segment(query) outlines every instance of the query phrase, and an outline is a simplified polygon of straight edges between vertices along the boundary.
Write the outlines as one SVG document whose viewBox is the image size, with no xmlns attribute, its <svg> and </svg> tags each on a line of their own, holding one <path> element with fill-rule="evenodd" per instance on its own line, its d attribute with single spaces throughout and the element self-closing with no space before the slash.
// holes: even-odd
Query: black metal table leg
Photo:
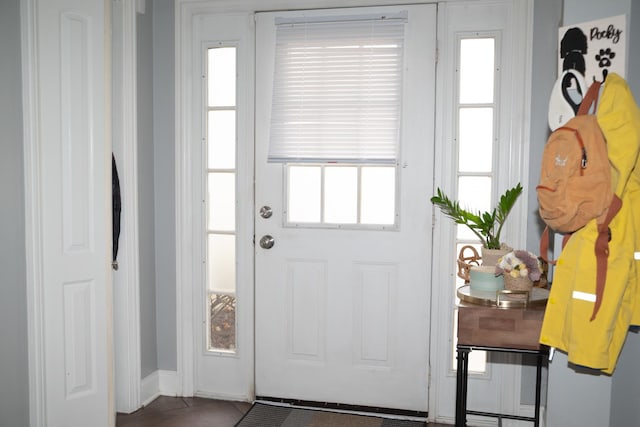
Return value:
<svg viewBox="0 0 640 427">
<path fill-rule="evenodd" d="M 458 347 L 457 352 L 456 401 L 455 427 L 466 427 L 467 386 L 468 382 L 468 363 L 469 349 L 462 349 Z"/>
<path fill-rule="evenodd" d="M 466 427 L 466 419 L 467 415 L 473 415 L 498 418 L 499 425 L 501 425 L 503 419 L 519 420 L 533 422 L 535 427 L 540 427 L 541 388 L 542 378 L 543 357 L 548 354 L 548 350 L 542 346 L 539 350 L 511 348 L 463 345 L 458 344 L 456 348 L 457 356 L 456 399 L 455 427 Z M 469 359 L 469 353 L 474 350 L 478 350 L 510 353 L 531 354 L 536 354 L 536 383 L 534 417 L 483 411 L 467 410 L 468 367 Z"/>
<path fill-rule="evenodd" d="M 535 409 L 534 420 L 534 427 L 539 427 L 540 421 L 541 392 L 542 369 L 543 357 L 542 353 L 538 352 L 536 360 L 537 360 L 536 373 L 536 385 L 535 404 L 534 411 Z"/>
</svg>

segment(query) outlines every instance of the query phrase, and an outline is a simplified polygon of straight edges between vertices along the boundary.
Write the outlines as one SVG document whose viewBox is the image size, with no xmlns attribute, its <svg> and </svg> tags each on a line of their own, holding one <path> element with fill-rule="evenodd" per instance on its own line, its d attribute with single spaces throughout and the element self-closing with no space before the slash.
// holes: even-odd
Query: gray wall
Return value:
<svg viewBox="0 0 640 427">
<path fill-rule="evenodd" d="M 562 22 L 563 2 L 556 0 L 535 0 L 534 7 L 533 41 L 532 54 L 532 79 L 530 136 L 529 189 L 527 193 L 529 208 L 527 226 L 527 249 L 535 253 L 539 253 L 539 240 L 545 224 L 541 221 L 538 211 L 537 195 L 534 188 L 540 177 L 540 167 L 543 149 L 549 134 L 549 129 L 547 123 L 547 115 L 549 98 L 557 73 L 557 54 L 558 28 Z M 535 404 L 535 357 L 525 357 L 522 375 L 521 388 L 521 403 L 531 405 Z M 546 390 L 546 371 L 543 375 L 543 390 Z"/>
<path fill-rule="evenodd" d="M 154 140 L 155 225 L 156 291 L 158 369 L 173 371 L 177 369 L 176 340 L 176 266 L 175 211 L 175 179 L 174 106 L 175 102 L 174 87 L 174 0 L 154 0 L 153 5 L 153 78 L 154 106 L 153 130 Z"/>
<path fill-rule="evenodd" d="M 640 373 L 637 368 L 637 362 L 640 355 L 640 340 L 637 334 L 630 333 L 628 337 L 616 370 L 612 376 L 596 375 L 590 372 L 569 367 L 566 354 L 557 353 L 549 367 L 549 379 L 547 421 L 548 427 L 598 427 L 602 426 L 623 427 L 637 425 L 640 414 Z M 638 90 L 640 79 L 637 50 L 629 49 L 630 45 L 638 46 L 640 42 L 639 28 L 633 29 L 633 25 L 639 23 L 637 10 L 631 11 L 631 0 L 610 0 L 606 2 L 595 0 L 564 0 L 564 17 L 563 26 L 633 12 L 633 19 L 628 21 L 630 39 L 627 46 L 628 60 L 627 80 L 638 98 Z M 635 8 L 640 7 L 635 0 Z"/>
<path fill-rule="evenodd" d="M 138 106 L 137 110 L 138 120 L 138 187 L 139 221 L 140 299 L 141 363 L 141 377 L 144 378 L 158 369 L 156 311 L 155 208 L 153 114 L 154 110 L 153 77 L 152 24 L 153 2 L 146 1 L 146 13 L 137 15 L 137 86 Z"/>
<path fill-rule="evenodd" d="M 147 1 L 145 13 L 137 17 L 138 117 L 138 156 L 140 264 L 141 328 L 141 373 L 143 378 L 157 370 L 175 371 L 177 366 L 176 332 L 175 213 L 174 96 L 174 0 L 156 0 L 152 2 Z"/>
<path fill-rule="evenodd" d="M 629 71 L 627 80 L 634 95 L 637 102 L 640 101 L 640 54 L 638 54 L 638 47 L 640 44 L 640 1 L 634 0 L 631 3 L 630 12 L 628 21 L 629 31 L 628 35 L 630 39 L 629 46 L 636 48 L 633 50 L 629 47 L 628 50 L 630 54 L 628 58 L 628 69 Z"/>
<path fill-rule="evenodd" d="M 640 422 L 640 372 L 638 368 L 638 361 L 640 361 L 640 337 L 638 333 L 629 333 L 624 347 L 620 356 L 616 370 L 612 380 L 610 422 L 609 426 L 616 427 L 622 427 L 636 425 Z"/>
<path fill-rule="evenodd" d="M 549 129 L 547 123 L 549 97 L 557 75 L 557 55 L 558 29 L 562 21 L 562 2 L 557 0 L 534 0 L 534 7 L 533 48 L 532 69 L 532 90 L 530 132 L 530 150 L 528 202 L 529 208 L 527 226 L 527 249 L 535 253 L 539 253 L 539 243 L 544 224 L 540 219 L 538 212 L 537 194 L 534 188 L 540 177 L 540 167 L 543 149 L 549 134 Z"/>
<path fill-rule="evenodd" d="M 1 0 L 0 6 L 0 80 L 0 264 L 0 426 L 11 426 L 20 427 L 27 426 L 29 417 L 27 323 L 24 198 L 23 157 L 21 59 L 20 14 L 20 0 Z"/>
</svg>

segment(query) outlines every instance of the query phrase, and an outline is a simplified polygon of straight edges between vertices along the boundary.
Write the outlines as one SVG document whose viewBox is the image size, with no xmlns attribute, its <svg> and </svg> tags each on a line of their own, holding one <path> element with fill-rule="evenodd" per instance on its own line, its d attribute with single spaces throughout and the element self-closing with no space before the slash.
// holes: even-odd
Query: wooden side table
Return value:
<svg viewBox="0 0 640 427">
<path fill-rule="evenodd" d="M 473 415 L 529 421 L 533 422 L 535 427 L 540 427 L 541 376 L 543 359 L 548 353 L 548 348 L 538 343 L 548 293 L 546 289 L 534 288 L 529 298 L 518 295 L 503 295 L 503 299 L 495 293 L 471 291 L 467 285 L 458 289 L 457 294 L 461 301 L 458 308 L 456 410 L 455 423 L 456 427 L 466 427 L 466 415 Z M 534 417 L 525 417 L 516 415 L 469 410 L 467 408 L 468 362 L 469 353 L 474 350 L 526 354 L 536 355 L 536 379 L 535 412 Z"/>
</svg>

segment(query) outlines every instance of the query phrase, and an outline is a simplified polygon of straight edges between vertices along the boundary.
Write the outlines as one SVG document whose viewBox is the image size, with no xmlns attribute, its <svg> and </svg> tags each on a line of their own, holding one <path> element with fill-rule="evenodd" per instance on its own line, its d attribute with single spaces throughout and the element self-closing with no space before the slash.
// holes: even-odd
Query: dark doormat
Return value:
<svg viewBox="0 0 640 427">
<path fill-rule="evenodd" d="M 425 427 L 427 423 L 420 421 L 390 419 L 381 417 L 332 412 L 310 409 L 278 406 L 259 403 L 255 403 L 242 419 L 237 423 L 235 427 Z"/>
</svg>

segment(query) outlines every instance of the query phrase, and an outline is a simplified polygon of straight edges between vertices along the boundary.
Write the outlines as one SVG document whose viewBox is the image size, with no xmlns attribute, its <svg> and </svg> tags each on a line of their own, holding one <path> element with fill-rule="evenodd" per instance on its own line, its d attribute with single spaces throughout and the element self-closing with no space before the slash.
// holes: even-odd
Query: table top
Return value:
<svg viewBox="0 0 640 427">
<path fill-rule="evenodd" d="M 544 307 L 547 302 L 549 294 L 549 289 L 535 287 L 527 294 L 520 292 L 508 291 L 504 290 L 495 292 L 493 291 L 483 291 L 471 289 L 470 285 L 464 285 L 457 289 L 457 296 L 463 302 L 487 307 L 510 308 L 523 308 Z"/>
</svg>

